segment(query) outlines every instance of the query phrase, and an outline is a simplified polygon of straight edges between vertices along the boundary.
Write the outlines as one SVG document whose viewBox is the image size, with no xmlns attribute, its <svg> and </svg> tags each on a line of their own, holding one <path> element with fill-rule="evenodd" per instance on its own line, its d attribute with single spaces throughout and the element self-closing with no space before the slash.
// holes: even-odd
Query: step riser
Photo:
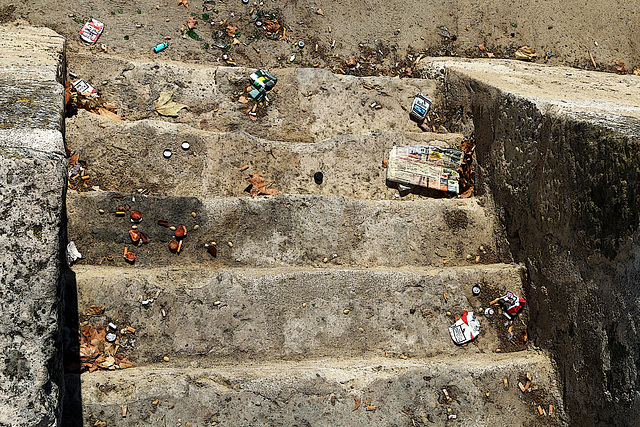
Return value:
<svg viewBox="0 0 640 427">
<path fill-rule="evenodd" d="M 482 262 L 496 262 L 493 224 L 476 201 L 467 199 L 410 201 L 399 203 L 362 201 L 333 196 L 305 196 L 283 195 L 268 197 L 200 200 L 192 198 L 161 198 L 101 192 L 79 195 L 69 194 L 67 201 L 69 221 L 69 240 L 74 240 L 85 258 L 80 263 L 96 264 L 109 253 L 116 259 L 108 265 L 120 266 L 127 265 L 122 255 L 125 245 L 136 252 L 136 266 L 184 266 L 194 263 L 215 267 L 227 265 L 240 266 L 321 266 L 332 265 L 393 267 L 407 265 L 422 266 L 469 265 L 477 254 Z M 168 244 L 174 233 L 169 229 L 156 224 L 161 217 L 176 226 L 183 224 L 189 229 L 180 254 L 170 253 Z M 143 221 L 138 228 L 149 237 L 149 243 L 134 249 L 129 234 L 131 224 L 128 213 L 131 208 L 142 212 Z M 218 243 L 217 258 L 213 258 L 204 248 L 204 243 L 213 241 Z M 122 217 L 114 216 L 119 205 L 123 205 L 127 214 Z"/>
<path fill-rule="evenodd" d="M 424 133 L 408 134 L 392 131 L 376 131 L 355 135 L 342 135 L 317 143 L 282 143 L 256 138 L 244 132 L 218 133 L 201 131 L 182 125 L 149 120 L 138 122 L 107 121 L 94 114 L 80 112 L 77 117 L 68 120 L 66 140 L 71 147 L 78 147 L 81 160 L 86 162 L 87 172 L 91 178 L 86 183 L 88 190 L 94 185 L 106 191 L 135 192 L 139 189 L 146 189 L 145 194 L 174 196 L 217 197 L 244 196 L 247 185 L 245 179 L 249 174 L 258 173 L 282 193 L 329 194 L 366 199 L 396 199 L 398 192 L 393 184 L 387 185 L 386 170 L 381 165 L 393 145 L 418 145 L 459 146 L 462 139 L 461 135 Z M 324 179 L 321 185 L 314 183 L 313 174 L 318 171 L 323 171 Z M 173 155 L 169 160 L 162 157 L 165 149 L 172 149 Z M 181 144 L 184 140 L 190 143 L 189 151 L 182 151 Z M 87 133 L 93 135 L 92 145 L 85 143 Z M 436 196 L 445 194 L 433 191 Z M 419 196 L 407 195 L 405 199 Z"/>
<path fill-rule="evenodd" d="M 338 371 L 330 366 L 288 371 L 285 365 L 278 370 L 261 369 L 259 378 L 250 371 L 205 370 L 191 373 L 168 370 L 98 373 L 82 375 L 82 397 L 85 425 L 92 425 L 97 420 L 105 421 L 108 425 L 133 426 L 140 422 L 173 425 L 189 422 L 193 425 L 211 425 L 214 421 L 221 425 L 245 426 L 264 425 L 283 426 L 304 425 L 351 426 L 374 425 L 447 425 L 451 422 L 469 425 L 537 425 L 546 420 L 551 426 L 561 413 L 556 386 L 549 361 L 533 357 L 534 361 L 494 361 L 490 367 L 475 366 L 471 358 L 468 366 L 445 362 L 393 367 L 356 367 Z M 533 376 L 535 391 L 521 399 L 517 384 L 527 371 Z M 554 417 L 541 417 L 537 411 L 537 404 L 546 409 L 551 404 L 555 409 Z M 443 388 L 447 389 L 451 402 L 443 402 Z M 366 411 L 367 398 L 376 411 Z M 361 405 L 356 411 L 354 396 L 361 400 Z M 503 388 L 503 377 L 508 379 L 509 390 Z M 122 418 L 122 408 L 127 405 L 127 418 Z M 456 415 L 456 420 L 448 420 L 449 415 Z M 518 420 L 511 418 L 517 411 Z"/>
<path fill-rule="evenodd" d="M 499 316 L 495 325 L 482 317 L 482 335 L 470 346 L 458 347 L 452 342 L 447 329 L 454 321 L 453 316 L 474 308 L 487 307 L 488 302 L 508 289 L 519 293 L 521 289 L 520 269 L 509 266 L 483 268 L 464 268 L 419 272 L 392 272 L 343 270 L 271 272 L 256 270 L 237 271 L 167 270 L 76 268 L 80 315 L 92 304 L 107 306 L 105 317 L 89 319 L 96 326 L 113 322 L 121 328 L 131 324 L 136 330 L 135 336 L 126 336 L 124 340 L 135 338 L 135 348 L 125 347 L 127 355 L 141 365 L 161 361 L 165 355 L 187 358 L 188 363 L 209 363 L 204 360 L 263 360 L 271 358 L 297 359 L 304 357 L 379 355 L 389 354 L 416 357 L 475 352 L 511 351 L 525 348 L 508 342 L 502 329 L 505 319 Z M 516 337 L 525 334 L 524 317 L 515 322 L 513 332 Z M 480 284 L 485 292 L 478 297 L 471 296 L 471 286 Z M 141 301 L 154 297 L 154 303 L 144 306 Z"/>
</svg>

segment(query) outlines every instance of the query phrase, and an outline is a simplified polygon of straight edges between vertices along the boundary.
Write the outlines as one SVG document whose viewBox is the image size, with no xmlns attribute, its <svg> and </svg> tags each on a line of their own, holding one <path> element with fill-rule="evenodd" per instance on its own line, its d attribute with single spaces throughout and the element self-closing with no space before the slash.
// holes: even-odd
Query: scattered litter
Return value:
<svg viewBox="0 0 640 427">
<path fill-rule="evenodd" d="M 211 244 L 205 244 L 204 246 L 207 250 L 214 258 L 217 257 L 217 250 L 215 245 Z"/>
<path fill-rule="evenodd" d="M 72 241 L 67 244 L 66 256 L 68 265 L 71 266 L 73 262 L 74 262 L 79 259 L 82 258 L 82 255 L 78 250 L 76 246 L 74 241 Z"/>
<path fill-rule="evenodd" d="M 526 302 L 527 301 L 520 297 L 509 291 L 505 295 L 494 300 L 489 303 L 492 305 L 496 303 L 500 303 L 504 307 L 505 311 L 503 314 L 509 319 L 512 319 L 516 317 L 518 313 L 522 310 Z"/>
<path fill-rule="evenodd" d="M 463 152 L 459 150 L 432 146 L 414 145 L 412 146 L 394 146 L 389 153 L 389 163 L 386 177 L 388 181 L 406 185 L 425 187 L 437 190 L 455 193 L 459 193 L 459 173 L 457 169 L 462 164 Z"/>
<path fill-rule="evenodd" d="M 159 219 L 157 222 L 158 225 L 165 227 L 169 227 L 169 223 L 168 221 L 163 219 Z"/>
<path fill-rule="evenodd" d="M 410 114 L 410 119 L 418 124 L 422 124 L 426 118 L 432 104 L 432 100 L 420 92 L 414 99 L 411 109 Z"/>
<path fill-rule="evenodd" d="M 124 369 L 135 365 L 121 354 L 119 340 L 116 334 L 112 333 L 107 334 L 106 329 L 101 326 L 95 327 L 91 325 L 85 325 L 80 328 L 79 346 L 80 348 L 80 369 L 92 372 L 99 369 L 107 370 Z"/>
<path fill-rule="evenodd" d="M 257 174 L 251 174 L 245 179 L 250 182 L 249 192 L 252 196 L 263 195 L 277 195 L 279 190 L 267 188 L 264 178 Z"/>
<path fill-rule="evenodd" d="M 188 108 L 188 105 L 178 103 L 171 100 L 173 95 L 173 91 L 164 91 L 161 92 L 156 104 L 155 109 L 159 114 L 166 116 L 170 116 L 177 117 L 179 111 L 184 108 Z"/>
<path fill-rule="evenodd" d="M 355 396 L 354 397 L 355 402 L 355 406 L 353 410 L 354 411 L 356 411 L 361 405 L 361 399 Z"/>
<path fill-rule="evenodd" d="M 472 287 L 472 293 L 474 296 L 478 296 L 481 292 L 481 290 L 480 286 L 476 285 Z"/>
<path fill-rule="evenodd" d="M 131 211 L 130 212 L 130 216 L 131 222 L 138 223 L 142 221 L 142 214 L 138 211 L 133 210 Z"/>
<path fill-rule="evenodd" d="M 495 312 L 493 308 L 487 308 L 484 312 L 485 317 L 490 318 L 494 316 L 495 314 Z"/>
<path fill-rule="evenodd" d="M 93 96 L 95 97 L 99 97 L 99 95 L 96 89 L 89 84 L 89 83 L 82 79 L 80 79 L 72 83 L 77 92 L 82 93 L 82 94 L 89 93 Z"/>
<path fill-rule="evenodd" d="M 625 65 L 624 61 L 620 60 L 619 60 L 615 62 L 615 67 L 618 72 L 624 74 L 626 73 Z"/>
<path fill-rule="evenodd" d="M 469 342 L 477 337 L 480 331 L 480 323 L 479 321 L 472 311 L 463 311 L 462 316 L 449 329 L 452 340 L 458 345 L 460 345 Z"/>
<path fill-rule="evenodd" d="M 253 89 L 249 92 L 249 96 L 258 102 L 262 102 L 266 96 L 266 92 L 270 90 L 274 87 L 277 82 L 277 78 L 273 76 L 264 70 L 260 70 L 256 72 L 251 74 L 250 77 L 251 85 Z"/>
<path fill-rule="evenodd" d="M 92 304 L 86 311 L 86 315 L 89 316 L 95 317 L 102 316 L 105 310 L 105 304 L 104 304 L 100 307 L 98 307 Z"/>
<path fill-rule="evenodd" d="M 170 251 L 175 252 L 176 252 L 179 246 L 179 243 L 175 240 L 171 240 L 169 243 L 169 247 Z"/>
<path fill-rule="evenodd" d="M 519 60 L 532 61 L 537 55 L 534 48 L 530 46 L 521 46 L 514 54 L 515 59 Z"/>
<path fill-rule="evenodd" d="M 305 44 L 304 41 L 300 40 L 297 44 L 299 48 L 304 48 Z"/>
<path fill-rule="evenodd" d="M 96 19 L 92 19 L 91 21 L 85 23 L 83 27 L 79 33 L 82 40 L 88 43 L 92 44 L 96 42 L 99 37 L 102 33 L 104 28 L 104 24 Z"/>
<path fill-rule="evenodd" d="M 115 113 L 116 107 L 115 105 L 105 101 L 100 97 L 95 89 L 85 81 L 80 80 L 72 84 L 68 81 L 64 82 L 65 90 L 65 110 L 70 113 L 77 111 L 79 109 L 85 109 L 93 113 L 108 117 L 117 120 L 123 119 Z M 77 84 L 83 89 L 87 89 L 87 92 L 81 92 L 73 85 Z"/>
<path fill-rule="evenodd" d="M 160 52 L 168 47 L 168 42 L 164 42 L 157 45 L 153 48 L 155 53 L 156 53 Z"/>
</svg>

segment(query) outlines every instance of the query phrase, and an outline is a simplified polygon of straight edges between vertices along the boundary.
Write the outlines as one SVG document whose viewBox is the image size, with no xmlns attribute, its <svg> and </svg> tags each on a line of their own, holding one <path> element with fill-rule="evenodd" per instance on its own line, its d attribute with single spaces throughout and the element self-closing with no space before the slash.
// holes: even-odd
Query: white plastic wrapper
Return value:
<svg viewBox="0 0 640 427">
<path fill-rule="evenodd" d="M 68 265 L 72 265 L 75 261 L 83 257 L 82 256 L 82 255 L 78 250 L 74 242 L 72 241 L 68 243 L 66 251 L 66 256 Z"/>
</svg>

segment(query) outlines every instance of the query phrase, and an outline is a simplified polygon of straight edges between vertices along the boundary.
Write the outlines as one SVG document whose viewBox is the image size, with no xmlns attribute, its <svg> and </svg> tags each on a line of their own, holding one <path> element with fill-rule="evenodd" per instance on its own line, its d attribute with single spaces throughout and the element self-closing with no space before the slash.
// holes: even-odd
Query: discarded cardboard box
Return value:
<svg viewBox="0 0 640 427">
<path fill-rule="evenodd" d="M 389 156 L 389 163 L 387 169 L 387 180 L 403 185 L 419 186 L 457 194 L 459 190 L 459 174 L 458 169 L 463 161 L 464 152 L 454 149 L 422 145 L 413 145 L 411 146 L 394 146 L 391 150 Z"/>
<path fill-rule="evenodd" d="M 458 345 L 464 344 L 476 338 L 480 331 L 480 322 L 472 311 L 464 311 L 462 315 L 449 329 L 452 340 Z"/>
</svg>

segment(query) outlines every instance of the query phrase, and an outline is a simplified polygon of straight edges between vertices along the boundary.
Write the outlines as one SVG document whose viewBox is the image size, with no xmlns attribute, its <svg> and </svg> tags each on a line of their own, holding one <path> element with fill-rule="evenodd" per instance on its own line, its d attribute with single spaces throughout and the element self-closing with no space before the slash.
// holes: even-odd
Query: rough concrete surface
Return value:
<svg viewBox="0 0 640 427">
<path fill-rule="evenodd" d="M 67 119 L 66 136 L 67 143 L 78 148 L 78 152 L 90 178 L 79 190 L 86 191 L 96 187 L 105 191 L 136 192 L 141 189 L 145 195 L 189 196 L 210 198 L 248 195 L 245 191 L 249 174 L 260 174 L 281 193 L 314 194 L 330 194 L 363 199 L 395 199 L 399 195 L 395 187 L 386 182 L 386 170 L 382 164 L 393 145 L 409 145 L 422 144 L 459 147 L 463 139 L 461 135 L 406 132 L 376 130 L 364 133 L 339 135 L 317 143 L 297 143 L 273 141 L 257 138 L 243 131 L 221 133 L 196 129 L 188 125 L 169 123 L 157 120 L 115 121 L 81 110 L 77 116 Z M 315 183 L 313 175 L 319 171 L 323 173 L 322 184 Z M 170 149 L 173 153 L 170 159 L 163 158 L 164 149 Z M 191 144 L 187 152 L 181 148 L 183 140 Z M 403 199 L 419 198 L 419 194 L 408 194 Z M 432 194 L 443 197 L 442 193 L 433 191 Z"/>
<path fill-rule="evenodd" d="M 149 365 L 167 355 L 176 363 L 193 367 L 205 367 L 212 362 L 240 360 L 255 362 L 278 359 L 298 359 L 310 357 L 361 357 L 365 355 L 402 355 L 410 357 L 431 357 L 441 354 L 462 355 L 523 350 L 527 319 L 525 315 L 507 324 L 512 325 L 513 340 L 507 340 L 505 318 L 499 314 L 489 320 L 482 316 L 482 308 L 489 307 L 488 302 L 510 290 L 522 295 L 521 268 L 512 265 L 495 264 L 484 266 L 430 269 L 283 269 L 152 269 L 102 268 L 98 266 L 75 267 L 74 272 L 78 291 L 78 305 L 81 313 L 92 305 L 106 305 L 104 316 L 80 319 L 100 327 L 113 322 L 120 329 L 130 325 L 137 332 L 120 337 L 120 343 L 129 359 L 140 365 Z M 482 339 L 463 347 L 452 346 L 448 328 L 464 310 L 475 310 L 482 323 Z M 475 284 L 481 286 L 482 294 L 476 297 L 470 291 Z"/>
<path fill-rule="evenodd" d="M 513 66 L 514 79 L 531 80 L 531 84 L 514 87 L 509 78 L 502 80 L 504 64 L 493 71 L 490 64 L 471 62 L 444 64 L 447 107 L 460 121 L 458 128 L 475 129 L 480 182 L 503 211 L 507 235 L 514 258 L 525 263 L 530 275 L 526 287 L 532 300 L 530 329 L 537 344 L 553 350 L 565 389 L 565 405 L 575 425 L 624 426 L 637 424 L 639 396 L 637 362 L 639 355 L 636 322 L 640 312 L 637 302 L 638 252 L 638 161 L 638 76 L 627 78 L 583 72 L 572 72 L 531 66 L 521 75 Z M 552 87 L 565 88 L 553 101 L 551 88 L 545 83 L 539 93 L 537 85 L 551 79 L 555 81 Z M 543 106 L 564 104 L 571 105 L 565 110 Z M 582 86 L 593 91 L 572 91 L 571 86 Z M 597 109 L 584 101 L 592 95 Z"/>
<path fill-rule="evenodd" d="M 62 237 L 66 164 L 62 142 L 62 91 L 60 82 L 64 51 L 64 39 L 50 30 L 24 27 L 0 27 L 0 219 L 0 293 L 2 300 L 0 323 L 0 426 L 56 426 L 60 413 L 62 374 L 60 322 L 60 273 L 63 260 Z"/>
<path fill-rule="evenodd" d="M 354 359 L 331 359 L 295 363 L 222 365 L 198 371 L 156 368 L 133 368 L 128 371 L 98 372 L 83 376 L 82 398 L 86 405 L 85 426 L 101 420 L 109 425 L 132 426 L 142 423 L 174 425 L 178 423 L 195 425 L 248 426 L 260 425 L 283 426 L 334 425 L 351 426 L 374 425 L 396 426 L 427 425 L 465 425 L 488 426 L 554 425 L 559 419 L 561 400 L 560 395 L 546 391 L 557 389 L 553 373 L 545 356 L 529 351 L 526 356 L 510 355 L 484 355 L 471 358 L 434 358 L 428 361 L 403 361 L 384 358 Z M 531 386 L 527 392 L 521 394 L 516 383 L 526 381 L 527 372 L 532 377 Z M 548 412 L 549 405 L 554 405 L 554 415 L 543 419 L 537 413 L 538 404 Z M 361 403 L 357 410 L 355 397 Z M 503 386 L 506 377 L 508 388 Z"/>
<path fill-rule="evenodd" d="M 207 199 L 180 197 L 158 197 L 107 192 L 89 192 L 68 195 L 69 239 L 74 241 L 84 256 L 79 264 L 105 262 L 109 265 L 128 265 L 123 256 L 125 245 L 137 255 L 133 266 L 183 266 L 199 263 L 214 267 L 229 266 L 305 266 L 342 265 L 370 267 L 466 265 L 477 261 L 487 263 L 500 261 L 501 250 L 495 224 L 476 199 L 427 199 L 408 201 L 372 201 L 320 195 L 285 195 Z M 170 253 L 168 244 L 175 234 L 171 229 L 157 224 L 158 219 L 168 220 L 170 225 L 176 227 L 183 225 L 188 229 L 180 253 Z M 149 242 L 137 247 L 128 235 L 132 225 L 129 215 L 130 210 L 141 211 L 143 218 L 137 229 L 147 235 Z M 204 247 L 204 243 L 217 243 L 217 257 L 212 257 Z M 115 213 L 122 205 L 125 215 L 119 216 Z M 114 257 L 113 261 L 102 260 L 109 255 Z"/>
</svg>

